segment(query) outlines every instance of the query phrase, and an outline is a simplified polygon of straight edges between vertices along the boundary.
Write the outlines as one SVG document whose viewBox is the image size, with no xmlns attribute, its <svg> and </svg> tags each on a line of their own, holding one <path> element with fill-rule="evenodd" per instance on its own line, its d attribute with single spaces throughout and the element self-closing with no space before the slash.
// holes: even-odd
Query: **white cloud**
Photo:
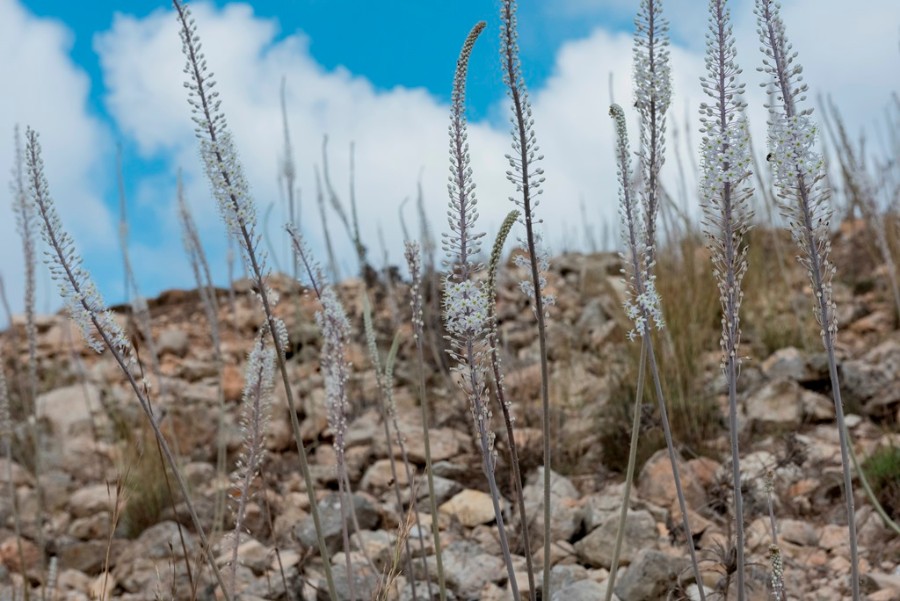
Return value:
<svg viewBox="0 0 900 601">
<path fill-rule="evenodd" d="M 321 165 L 321 135 L 330 135 L 331 177 L 346 201 L 348 174 L 347 148 L 351 139 L 356 141 L 356 187 L 364 242 L 375 245 L 379 223 L 385 229 L 393 262 L 401 260 L 400 227 L 395 214 L 401 199 L 414 194 L 417 175 L 423 166 L 423 185 L 434 229 L 445 231 L 448 108 L 423 90 L 398 88 L 378 92 L 364 79 L 342 70 L 326 71 L 309 58 L 306 39 L 294 36 L 273 44 L 274 24 L 254 18 L 246 6 L 232 6 L 220 12 L 200 3 L 193 8 L 210 68 L 215 71 L 223 102 L 260 210 L 280 198 L 276 183 L 276 165 L 282 149 L 278 87 L 282 74 L 288 78 L 289 117 L 303 193 L 304 226 L 322 259 L 318 216 L 314 211 L 313 165 Z M 584 197 L 590 218 L 614 219 L 617 194 L 612 149 L 612 129 L 608 111 L 607 73 L 615 71 L 618 102 L 630 103 L 631 37 L 598 31 L 589 38 L 567 44 L 559 55 L 553 75 L 542 88 L 533 91 L 537 135 L 542 148 L 547 181 L 538 214 L 545 222 L 551 248 L 560 249 L 562 226 L 580 229 L 579 199 Z M 192 199 L 209 198 L 198 163 L 180 75 L 182 66 L 175 21 L 170 14 L 157 13 L 143 20 L 119 16 L 110 32 L 97 40 L 109 91 L 108 106 L 120 125 L 148 155 L 171 156 L 190 173 Z M 480 229 L 494 231 L 513 204 L 507 200 L 513 188 L 505 178 L 509 145 L 506 126 L 479 122 L 470 124 L 470 141 L 481 215 Z M 673 50 L 677 87 L 689 87 L 699 74 L 700 63 L 697 57 L 677 49 Z M 330 216 L 332 234 L 346 267 L 355 269 L 351 248 L 335 218 Z M 202 199 L 201 220 L 205 220 L 212 243 L 222 249 L 211 223 L 210 201 Z M 505 123 L 508 110 L 504 101 L 489 112 Z M 674 104 L 679 115 L 683 113 L 680 99 Z M 381 255 L 377 248 L 371 248 L 373 260 Z M 447 79 L 452 80 L 452 66 L 448 64 Z M 160 201 L 171 202 L 171 193 Z M 490 43 L 489 35 L 478 43 Z"/>
<path fill-rule="evenodd" d="M 297 33 L 276 42 L 277 23 L 256 17 L 249 6 L 235 3 L 220 10 L 199 2 L 193 6 L 200 34 L 262 218 L 270 202 L 277 205 L 269 226 L 279 250 L 280 196 L 277 184 L 277 161 L 281 154 L 282 136 L 278 91 L 282 75 L 287 77 L 289 118 L 302 193 L 303 225 L 323 261 L 312 166 L 321 164 L 321 136 L 330 134 L 331 178 L 346 202 L 349 143 L 356 141 L 356 187 L 364 241 L 370 244 L 370 258 L 378 263 L 377 226 L 384 228 L 394 263 L 400 261 L 398 206 L 403 197 L 414 196 L 420 168 L 434 230 L 445 231 L 448 107 L 423 89 L 376 90 L 366 78 L 342 68 L 326 70 L 309 56 L 309 40 Z M 155 238 L 134 249 L 139 277 L 155 286 L 190 285 L 173 208 L 175 168 L 185 168 L 188 193 L 220 277 L 224 272 L 224 236 L 200 166 L 183 83 L 183 60 L 173 12 L 160 10 L 140 19 L 118 14 L 111 29 L 94 40 L 103 68 L 107 107 L 121 133 L 131 139 L 145 158 L 160 159 L 171 167 L 171 176 L 156 174 L 137 183 L 136 203 L 152 209 L 162 225 Z M 615 223 L 617 191 L 613 164 L 608 75 L 615 73 L 615 99 L 627 108 L 631 102 L 631 37 L 597 29 L 587 38 L 563 44 L 550 77 L 540 88 L 532 86 L 536 133 L 544 155 L 547 180 L 538 215 L 544 219 L 552 250 L 560 250 L 581 234 L 580 198 L 584 198 L 589 217 Z M 66 59 L 67 35 L 61 27 L 28 18 L 21 9 L 0 4 L 0 58 L 0 74 L 16 93 L 0 97 L 0 124 L 9 132 L 14 121 L 34 123 L 44 134 L 51 184 L 78 241 L 89 250 L 116 242 L 92 176 L 98 173 L 106 141 L 102 130 L 84 111 L 88 80 Z M 832 91 L 852 130 L 871 123 L 898 83 L 895 75 L 898 11 L 891 0 L 859 0 L 853 13 L 835 10 L 836 0 L 797 0 L 784 10 L 787 27 L 814 90 Z M 676 39 L 686 40 L 687 46 L 672 46 L 675 97 L 670 120 L 670 152 L 663 179 L 668 188 L 677 191 L 674 126 L 683 131 L 685 114 L 694 128 L 701 94 L 697 79 L 703 68 L 704 3 L 674 0 L 666 5 Z M 481 215 L 480 229 L 493 231 L 512 206 L 504 156 L 509 150 L 506 101 L 499 99 L 488 120 L 470 123 L 470 140 Z M 761 147 L 765 123 L 757 66 L 760 61 L 751 0 L 741 0 L 733 4 L 741 63 L 750 95 L 753 129 Z M 9 221 L 0 222 L 4 274 L 14 266 L 18 250 Z M 352 249 L 334 216 L 329 217 L 345 273 L 356 270 Z M 0 164 L 10 164 L 11 145 L 0 144 Z M 496 44 L 494 36 L 486 35 L 478 44 Z M 588 11 L 589 0 L 569 0 Z M 412 226 L 416 213 L 407 207 L 406 218 Z M 446 80 L 450 84 L 453 65 L 447 64 Z M 691 160 L 681 154 L 690 177 Z M 101 181 L 113 181 L 110 168 Z"/>
<path fill-rule="evenodd" d="M 85 250 L 99 251 L 115 243 L 115 234 L 101 199 L 102 187 L 96 183 L 105 149 L 109 147 L 107 136 L 101 124 L 89 114 L 86 105 L 90 80 L 67 56 L 71 43 L 71 34 L 59 24 L 30 15 L 16 2 L 0 2 L 0 79 L 3 83 L 3 92 L 0 96 L 0 171 L 3 181 L 0 208 L 4 216 L 0 221 L 0 267 L 14 313 L 22 310 L 23 271 L 21 248 L 9 207 L 11 195 L 7 193 L 7 175 L 14 162 L 13 130 L 16 124 L 20 125 L 23 138 L 25 127 L 30 126 L 40 133 L 47 176 L 52 194 L 65 226 Z M 39 267 L 38 282 L 43 281 L 43 270 Z M 39 308 L 43 308 L 45 302 L 39 301 Z M 0 325 L 6 321 L 0 316 Z"/>
</svg>

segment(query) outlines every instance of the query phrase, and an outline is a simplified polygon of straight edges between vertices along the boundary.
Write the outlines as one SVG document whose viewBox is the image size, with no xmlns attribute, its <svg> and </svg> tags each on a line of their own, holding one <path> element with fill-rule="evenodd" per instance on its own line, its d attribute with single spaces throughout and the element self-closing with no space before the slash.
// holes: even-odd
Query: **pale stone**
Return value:
<svg viewBox="0 0 900 601">
<path fill-rule="evenodd" d="M 491 495 L 474 489 L 466 489 L 453 497 L 439 508 L 441 512 L 456 518 L 463 526 L 471 527 L 492 522 L 496 519 Z"/>
<path fill-rule="evenodd" d="M 620 558 L 621 565 L 626 565 L 631 562 L 640 550 L 655 547 L 658 537 L 655 519 L 645 510 L 629 511 L 626 517 L 623 542 Z M 580 559 L 589 565 L 609 568 L 611 564 L 613 548 L 611 542 L 616 540 L 619 520 L 617 516 L 611 516 L 599 527 L 591 532 L 583 539 L 574 544 Z"/>
</svg>

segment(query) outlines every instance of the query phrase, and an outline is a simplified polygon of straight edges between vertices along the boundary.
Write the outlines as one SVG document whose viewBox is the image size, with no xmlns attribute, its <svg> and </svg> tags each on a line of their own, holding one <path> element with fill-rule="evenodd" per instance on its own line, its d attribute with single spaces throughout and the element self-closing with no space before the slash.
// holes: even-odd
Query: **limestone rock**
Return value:
<svg viewBox="0 0 900 601">
<path fill-rule="evenodd" d="M 624 536 L 620 559 L 620 565 L 626 565 L 631 562 L 642 549 L 655 547 L 659 536 L 655 520 L 650 513 L 644 510 L 630 511 L 626 516 Z M 611 564 L 613 550 L 618 528 L 618 516 L 611 516 L 601 525 L 575 544 L 575 548 L 580 559 L 591 566 L 609 568 Z"/>
<path fill-rule="evenodd" d="M 550 529 L 552 541 L 569 540 L 581 526 L 583 515 L 583 511 L 577 500 L 580 495 L 570 480 L 556 473 L 551 471 L 551 499 L 550 503 L 551 519 Z M 539 467 L 533 474 L 523 491 L 526 512 L 530 525 L 531 543 L 538 546 L 543 544 L 544 522 L 544 497 L 543 493 L 544 467 Z"/>
<path fill-rule="evenodd" d="M 686 559 L 676 558 L 653 549 L 644 549 L 638 553 L 622 578 L 617 580 L 615 592 L 621 599 L 629 601 L 655 601 L 659 599 L 665 599 L 667 594 L 673 587 L 681 573 L 688 569 L 689 563 Z"/>
<path fill-rule="evenodd" d="M 329 549 L 333 554 L 342 546 L 342 519 L 339 494 L 333 493 L 328 495 L 318 503 L 318 509 L 323 536 Z M 378 523 L 379 519 L 378 511 L 369 498 L 360 494 L 352 494 L 352 499 L 357 519 L 361 529 L 371 529 Z M 294 534 L 304 547 L 315 550 L 319 549 L 313 518 L 309 515 L 294 526 Z M 348 512 L 347 521 L 347 527 L 352 530 L 353 525 Z"/>
<path fill-rule="evenodd" d="M 660 449 L 645 464 L 641 470 L 638 482 L 638 493 L 641 498 L 665 509 L 673 509 L 677 503 L 675 482 L 670 461 L 666 449 Z M 695 477 L 687 463 L 679 460 L 679 469 L 686 502 L 691 509 L 698 509 L 704 507 L 707 501 L 706 493 L 699 479 Z"/>
<path fill-rule="evenodd" d="M 473 489 L 465 489 L 440 506 L 440 511 L 457 519 L 463 526 L 470 527 L 491 522 L 496 519 L 492 499 L 489 494 Z"/>
</svg>

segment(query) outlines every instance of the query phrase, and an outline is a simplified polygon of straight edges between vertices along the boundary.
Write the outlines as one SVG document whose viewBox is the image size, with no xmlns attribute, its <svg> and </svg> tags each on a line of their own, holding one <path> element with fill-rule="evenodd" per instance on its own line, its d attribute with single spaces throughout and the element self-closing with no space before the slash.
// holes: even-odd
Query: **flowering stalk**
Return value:
<svg viewBox="0 0 900 601">
<path fill-rule="evenodd" d="M 413 475 L 406 448 L 406 444 L 398 423 L 393 395 L 393 363 L 400 338 L 396 335 L 386 365 L 382 365 L 378 349 L 372 315 L 372 309 L 367 294 L 363 294 L 363 313 L 365 334 L 370 358 L 372 362 L 381 399 L 379 406 L 387 445 L 390 450 L 392 443 L 390 427 L 393 426 L 398 446 L 401 452 L 406 478 L 411 491 L 415 490 Z M 417 528 L 422 562 L 427 584 L 429 599 L 433 598 L 430 576 L 427 571 L 425 547 L 416 497 L 412 494 L 410 510 L 414 517 Z M 398 512 L 403 513 L 403 505 L 400 482 L 393 452 L 389 452 L 388 455 Z M 410 578 L 410 583 L 413 601 L 418 601 L 418 596 L 413 572 L 412 555 L 409 538 L 408 536 L 403 539 L 406 568 Z"/>
<path fill-rule="evenodd" d="M 541 368 L 541 385 L 544 486 L 543 504 L 544 526 L 543 599 L 551 599 L 550 558 L 551 518 L 551 463 L 549 385 L 549 367 L 547 357 L 545 306 L 553 303 L 552 297 L 544 296 L 545 281 L 541 272 L 548 268 L 545 255 L 539 249 L 539 237 L 534 230 L 535 221 L 534 210 L 539 203 L 538 197 L 543 191 L 540 187 L 544 181 L 543 169 L 534 165 L 541 159 L 533 127 L 532 109 L 520 64 L 517 27 L 517 5 L 515 0 L 504 0 L 501 4 L 501 67 L 508 94 L 512 102 L 512 154 L 506 156 L 511 168 L 506 175 L 521 197 L 509 198 L 521 208 L 526 234 L 523 246 L 529 256 L 530 282 L 523 284 L 523 290 L 531 296 L 537 322 Z M 532 597 L 536 599 L 536 591 L 532 591 Z"/>
<path fill-rule="evenodd" d="M 467 139 L 467 121 L 465 115 L 465 83 L 469 58 L 475 42 L 486 24 L 480 21 L 469 33 L 461 50 L 455 74 L 452 94 L 450 134 L 450 161 L 451 165 L 448 189 L 450 196 L 448 219 L 450 233 L 443 236 L 443 247 L 448 256 L 446 263 L 448 272 L 444 288 L 444 320 L 450 344 L 449 355 L 457 364 L 454 370 L 458 384 L 469 400 L 481 447 L 483 470 L 488 481 L 503 554 L 514 599 L 520 599 L 500 504 L 500 494 L 495 477 L 494 434 L 490 429 L 491 412 L 485 398 L 486 392 L 483 363 L 485 338 L 488 326 L 488 298 L 483 287 L 472 279 L 481 266 L 472 259 L 480 252 L 480 240 L 485 234 L 474 232 L 474 224 L 478 217 L 476 197 Z"/>
<path fill-rule="evenodd" d="M 345 358 L 345 345 L 350 336 L 350 327 L 345 311 L 332 287 L 328 286 L 323 291 L 320 297 L 322 308 L 316 312 L 315 319 L 322 334 L 322 343 L 320 363 L 325 385 L 326 402 L 328 408 L 327 419 L 334 436 L 334 446 L 336 455 L 347 577 L 351 598 L 356 598 L 354 591 L 355 586 L 350 555 L 350 545 L 346 511 L 345 496 L 349 493 L 345 489 L 346 474 L 345 445 L 348 406 L 346 388 L 346 383 L 348 376 L 348 365 Z"/>
<path fill-rule="evenodd" d="M 43 469 L 43 452 L 42 433 L 38 425 L 36 404 L 38 383 L 37 362 L 37 330 L 35 320 L 35 275 L 36 257 L 34 239 L 37 225 L 34 206 L 28 202 L 25 186 L 25 176 L 23 166 L 23 157 L 18 125 L 14 131 L 15 161 L 11 186 L 13 197 L 12 209 L 15 215 L 17 229 L 21 238 L 23 255 L 25 280 L 24 293 L 25 327 L 28 350 L 27 377 L 28 386 L 27 403 L 27 413 L 34 418 L 27 421 L 31 441 L 35 474 L 41 474 Z M 37 504 L 37 540 L 40 551 L 40 563 L 42 572 L 46 571 L 44 531 L 42 521 L 46 514 L 44 488 L 38 477 L 35 488 Z M 42 600 L 46 596 L 42 592 Z"/>
<path fill-rule="evenodd" d="M 659 174 L 665 158 L 666 115 L 671 101 L 671 71 L 669 63 L 669 53 L 668 20 L 662 17 L 662 0 L 642 0 L 639 13 L 635 20 L 636 31 L 634 40 L 633 71 L 635 90 L 635 105 L 640 118 L 640 140 L 639 161 L 645 185 L 640 188 L 639 194 L 644 213 L 649 264 L 655 261 L 656 224 L 659 205 Z"/>
<path fill-rule="evenodd" d="M 666 115 L 671 99 L 669 56 L 668 21 L 662 17 L 662 0 L 642 0 L 635 22 L 635 31 L 633 51 L 633 72 L 635 92 L 635 103 L 640 119 L 640 145 L 639 158 L 643 185 L 639 192 L 645 225 L 644 240 L 647 250 L 647 270 L 651 270 L 655 260 L 656 226 L 659 203 L 659 173 L 664 162 Z M 641 412 L 644 391 L 647 350 L 647 341 L 642 339 L 628 460 L 622 503 L 611 562 L 609 582 L 605 597 L 606 601 L 612 598 L 623 541 L 633 477 L 636 464 Z"/>
<path fill-rule="evenodd" d="M 735 518 L 738 600 L 743 601 L 746 595 L 745 578 L 744 521 L 738 437 L 737 376 L 741 361 L 738 352 L 741 334 L 739 313 L 743 295 L 741 284 L 747 269 L 747 246 L 742 239 L 751 226 L 752 213 L 748 203 L 753 190 L 750 185 L 751 163 L 747 125 L 743 112 L 746 105 L 741 99 L 746 86 L 736 80 L 741 71 L 735 62 L 736 52 L 729 11 L 724 0 L 710 0 L 709 9 L 710 13 L 706 60 L 707 77 L 701 77 L 701 87 L 713 102 L 701 104 L 702 160 L 703 171 L 700 186 L 705 232 L 719 291 L 722 310 L 721 367 L 728 381 L 729 425 L 732 460 L 732 481 L 735 509 Z"/>
<path fill-rule="evenodd" d="M 244 448 L 238 461 L 238 469 L 234 480 L 235 522 L 231 569 L 231 590 L 233 595 L 237 595 L 236 578 L 239 548 L 247 505 L 252 495 L 252 484 L 259 472 L 265 455 L 264 438 L 269 419 L 273 386 L 275 357 L 273 350 L 265 345 L 267 333 L 263 327 L 260 331 L 249 354 L 245 370 L 245 383 L 240 421 L 244 436 Z"/>
<path fill-rule="evenodd" d="M 105 305 L 101 296 L 89 274 L 83 267 L 81 258 L 74 249 L 74 241 L 64 229 L 49 193 L 49 186 L 45 176 L 38 135 L 29 128 L 26 133 L 26 158 L 30 198 L 37 212 L 42 238 L 49 249 L 46 261 L 72 319 L 79 328 L 86 343 L 98 353 L 107 348 L 126 377 L 153 431 L 160 449 L 173 473 L 209 563 L 227 601 L 233 598 L 226 587 L 211 547 L 190 498 L 187 487 L 174 456 L 160 428 L 145 392 L 146 386 L 139 384 L 132 372 L 135 362 L 130 341 Z"/>
<path fill-rule="evenodd" d="M 410 273 L 411 281 L 410 300 L 412 329 L 416 347 L 418 367 L 418 393 L 422 416 L 426 472 L 432 521 L 432 532 L 434 543 L 440 601 L 446 601 L 446 585 L 444 577 L 440 536 L 439 520 L 435 518 L 438 514 L 432 465 L 429 427 L 430 419 L 426 394 L 424 360 L 424 324 L 421 288 L 422 260 L 418 243 L 413 241 L 407 241 L 405 245 L 405 256 Z"/>
<path fill-rule="evenodd" d="M 283 182 L 288 203 L 288 215 L 289 223 L 297 224 L 297 216 L 300 212 L 299 197 L 295 200 L 296 169 L 290 135 L 286 104 L 286 79 L 283 75 L 281 82 L 280 93 L 280 100 L 283 130 L 283 155 L 280 161 L 279 180 Z M 296 257 L 293 258 L 292 273 L 294 278 L 298 278 Z"/>
<path fill-rule="evenodd" d="M 651 328 L 654 324 L 658 330 L 664 327 L 659 297 L 654 285 L 654 277 L 647 268 L 648 249 L 641 234 L 645 231 L 644 219 L 638 209 L 634 193 L 631 187 L 632 177 L 630 162 L 630 155 L 624 111 L 618 104 L 610 106 L 610 116 L 614 119 L 617 137 L 616 156 L 620 199 L 619 210 L 623 235 L 626 241 L 626 253 L 622 256 L 626 266 L 624 270 L 629 296 L 625 302 L 626 313 L 635 326 L 628 336 L 641 336 L 646 346 L 650 369 L 653 376 L 658 405 L 669 457 L 672 468 L 678 502 L 694 575 L 697 583 L 701 601 L 705 601 L 705 591 L 701 577 L 688 516 L 679 469 L 651 335 Z"/>
<path fill-rule="evenodd" d="M 188 102 L 191 106 L 196 135 L 200 143 L 201 156 L 222 216 L 231 238 L 237 240 L 245 266 L 253 278 L 266 318 L 284 388 L 302 473 L 310 502 L 310 510 L 314 523 L 330 597 L 335 601 L 337 596 L 315 496 L 315 490 L 301 433 L 289 377 L 286 366 L 283 340 L 287 340 L 284 323 L 275 317 L 273 307 L 277 299 L 266 283 L 268 272 L 263 253 L 258 250 L 261 241 L 256 229 L 256 211 L 224 115 L 220 109 L 221 103 L 202 51 L 196 25 L 187 7 L 176 0 L 172 0 L 178 15 L 183 52 L 186 58 L 185 72 L 190 79 L 184 84 L 188 91 Z"/>
<path fill-rule="evenodd" d="M 851 574 L 850 585 L 853 601 L 860 600 L 859 561 L 849 449 L 849 435 L 845 422 L 835 355 L 837 318 L 831 283 L 836 270 L 830 259 L 830 223 L 832 212 L 829 202 L 829 190 L 824 184 L 824 164 L 821 155 L 814 150 L 818 129 L 811 118 L 812 108 L 799 108 L 808 88 L 802 77 L 802 66 L 795 62 L 797 56 L 787 38 L 778 3 L 771 0 L 756 0 L 755 10 L 764 59 L 761 69 L 775 85 L 775 98 L 766 106 L 769 110 L 769 148 L 772 158 L 773 176 L 782 212 L 789 221 L 793 237 L 800 250 L 799 261 L 808 271 L 813 292 L 813 308 L 828 359 L 842 461 L 843 483 L 849 534 Z"/>
<path fill-rule="evenodd" d="M 511 402 L 507 399 L 500 357 L 496 315 L 496 276 L 501 262 L 503 246 L 513 226 L 521 214 L 518 210 L 513 210 L 507 216 L 501 225 L 493 246 L 488 267 L 488 275 L 486 286 L 489 301 L 488 312 L 489 329 L 488 340 L 492 373 L 496 389 L 497 399 L 504 421 L 510 453 L 510 460 L 521 527 L 523 552 L 526 562 L 529 587 L 532 597 L 537 594 L 534 579 L 534 569 L 529 530 L 529 525 L 526 513 L 518 450 L 515 438 L 513 424 L 515 419 L 511 412 Z"/>
<path fill-rule="evenodd" d="M 295 254 L 306 273 L 313 290 L 321 304 L 321 309 L 316 312 L 315 320 L 321 332 L 323 342 L 320 354 L 320 367 L 324 382 L 327 408 L 327 419 L 334 436 L 334 446 L 336 457 L 344 548 L 349 588 L 355 588 L 352 576 L 352 565 L 350 561 L 350 541 L 347 523 L 348 515 L 344 497 L 350 494 L 350 484 L 346 469 L 345 441 L 348 407 L 346 384 L 350 369 L 345 356 L 346 345 L 351 336 L 349 319 L 333 287 L 325 283 L 324 276 L 318 264 L 313 258 L 310 250 L 294 225 L 289 223 L 286 227 Z M 355 510 L 351 501 L 350 514 L 356 522 Z"/>
</svg>

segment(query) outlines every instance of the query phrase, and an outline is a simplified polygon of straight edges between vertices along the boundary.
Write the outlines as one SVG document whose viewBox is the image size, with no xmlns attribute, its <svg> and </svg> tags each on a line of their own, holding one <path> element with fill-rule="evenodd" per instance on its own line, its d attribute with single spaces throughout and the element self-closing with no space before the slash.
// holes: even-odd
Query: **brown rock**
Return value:
<svg viewBox="0 0 900 601">
<path fill-rule="evenodd" d="M 38 569 L 40 564 L 40 551 L 36 545 L 27 539 L 21 539 L 21 545 L 25 563 L 24 570 L 21 561 L 16 538 L 13 536 L 6 539 L 0 546 L 0 564 L 4 565 L 11 571 L 19 573 L 31 573 Z"/>
<path fill-rule="evenodd" d="M 675 483 L 670 461 L 666 450 L 662 449 L 654 454 L 645 464 L 641 471 L 638 484 L 638 493 L 641 498 L 667 509 L 673 509 L 677 502 Z M 698 509 L 704 507 L 707 501 L 706 493 L 700 481 L 686 463 L 679 460 L 680 473 L 686 501 L 690 509 Z"/>
<path fill-rule="evenodd" d="M 374 462 L 366 471 L 361 483 L 362 489 L 377 495 L 388 489 L 393 487 L 395 479 L 392 469 L 390 459 L 381 459 Z M 394 466 L 394 470 L 396 473 L 396 480 L 400 485 L 404 487 L 408 484 L 408 480 L 405 468 L 401 461 L 395 461 Z"/>
<path fill-rule="evenodd" d="M 470 527 L 491 522 L 495 519 L 495 515 L 492 500 L 489 494 L 473 489 L 466 489 L 453 497 L 438 508 L 441 512 L 455 517 L 463 526 Z M 501 509 L 503 502 L 501 499 Z"/>
</svg>

